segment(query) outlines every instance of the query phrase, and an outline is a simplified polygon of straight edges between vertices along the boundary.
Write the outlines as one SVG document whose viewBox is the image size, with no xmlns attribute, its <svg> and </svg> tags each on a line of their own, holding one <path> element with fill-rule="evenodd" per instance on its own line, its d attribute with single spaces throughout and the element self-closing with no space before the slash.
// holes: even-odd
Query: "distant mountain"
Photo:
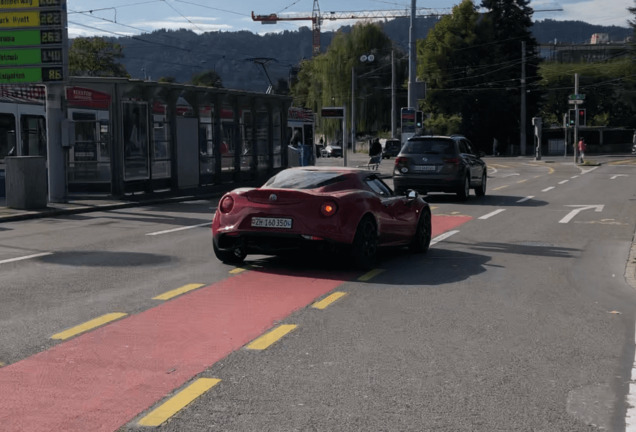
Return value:
<svg viewBox="0 0 636 432">
<path fill-rule="evenodd" d="M 258 35 L 248 31 L 232 32 L 210 32 L 199 35 L 187 30 L 168 31 L 161 30 L 135 37 L 110 38 L 110 41 L 122 44 L 125 57 L 122 61 L 133 78 L 157 80 L 163 77 L 173 77 L 178 82 L 188 82 L 194 75 L 206 70 L 215 70 L 222 78 L 223 86 L 227 88 L 264 92 L 268 87 L 270 78 L 275 85 L 280 79 L 287 80 L 291 67 L 312 56 L 312 30 L 304 26 L 296 31 Z M 611 41 L 621 42 L 634 35 L 632 29 L 627 27 L 593 25 L 578 21 L 556 21 L 548 19 L 534 23 L 532 32 L 539 43 L 568 43 L 577 44 L 588 43 L 593 33 L 607 33 Z M 398 18 L 380 23 L 386 33 L 402 50 L 407 51 L 409 35 L 409 18 Z M 416 35 L 418 39 L 425 38 L 429 31 L 437 22 L 437 18 L 417 18 Z M 322 51 L 326 50 L 334 36 L 335 32 L 322 32 L 321 37 Z M 343 27 L 338 31 L 349 32 L 352 27 Z"/>
</svg>

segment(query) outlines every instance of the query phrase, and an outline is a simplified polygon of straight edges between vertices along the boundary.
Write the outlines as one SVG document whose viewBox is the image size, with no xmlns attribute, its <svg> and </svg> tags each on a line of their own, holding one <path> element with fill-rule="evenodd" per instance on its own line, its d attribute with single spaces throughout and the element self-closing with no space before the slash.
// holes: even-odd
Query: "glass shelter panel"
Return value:
<svg viewBox="0 0 636 432">
<path fill-rule="evenodd" d="M 153 126 L 152 157 L 152 177 L 156 179 L 171 178 L 171 144 L 170 146 L 171 134 L 170 125 L 166 117 L 166 106 L 155 103 L 153 106 Z"/>
<path fill-rule="evenodd" d="M 96 112 L 85 112 L 78 111 L 71 112 L 72 126 L 71 130 L 73 145 L 69 152 L 69 170 L 68 175 L 69 183 L 87 183 L 110 182 L 111 178 L 110 133 L 108 119 L 98 119 Z"/>
<path fill-rule="evenodd" d="M 239 130 L 237 126 L 234 122 L 234 115 L 233 106 L 224 103 L 221 114 L 221 146 L 222 172 L 231 172 L 235 171 L 234 162 L 234 157 L 235 151 L 240 150 L 241 142 L 237 132 Z"/>
</svg>

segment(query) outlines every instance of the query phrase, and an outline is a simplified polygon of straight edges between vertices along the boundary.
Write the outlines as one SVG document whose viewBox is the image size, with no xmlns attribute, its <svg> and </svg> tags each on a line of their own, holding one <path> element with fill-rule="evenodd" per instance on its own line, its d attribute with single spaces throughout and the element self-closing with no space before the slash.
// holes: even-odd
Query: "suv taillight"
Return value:
<svg viewBox="0 0 636 432">
<path fill-rule="evenodd" d="M 459 165 L 460 161 L 460 159 L 458 158 L 445 158 L 444 157 L 443 162 L 448 164 Z"/>
<path fill-rule="evenodd" d="M 406 166 L 408 163 L 408 158 L 406 157 L 397 157 L 395 160 L 394 165 L 395 163 L 395 167 Z"/>
</svg>

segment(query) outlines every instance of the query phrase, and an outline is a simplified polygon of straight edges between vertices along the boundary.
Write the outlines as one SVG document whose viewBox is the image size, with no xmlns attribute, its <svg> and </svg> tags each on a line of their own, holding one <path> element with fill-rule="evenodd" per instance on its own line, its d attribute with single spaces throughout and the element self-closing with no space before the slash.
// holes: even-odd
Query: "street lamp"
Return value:
<svg viewBox="0 0 636 432">
<path fill-rule="evenodd" d="M 356 120 L 356 109 L 355 91 L 356 83 L 355 64 L 352 68 L 352 74 L 351 83 L 352 87 L 351 92 L 351 134 L 352 150 L 355 154 L 356 148 Z M 372 54 L 364 54 L 358 59 L 362 63 L 371 63 L 375 60 L 375 56 Z M 348 150 L 345 147 L 344 151 Z"/>
</svg>

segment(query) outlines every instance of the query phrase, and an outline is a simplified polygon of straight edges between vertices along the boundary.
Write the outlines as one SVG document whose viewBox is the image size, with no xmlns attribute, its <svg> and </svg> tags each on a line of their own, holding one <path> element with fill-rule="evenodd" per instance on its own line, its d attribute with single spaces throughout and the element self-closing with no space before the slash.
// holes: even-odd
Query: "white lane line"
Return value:
<svg viewBox="0 0 636 432">
<path fill-rule="evenodd" d="M 44 252 L 46 253 L 42 253 L 25 256 L 9 259 L 0 261 L 0 264 L 4 264 L 18 261 L 30 259 L 49 255 L 52 255 L 52 252 Z"/>
<path fill-rule="evenodd" d="M 541 191 L 543 192 L 547 192 L 555 188 L 556 187 L 551 186 L 551 187 L 546 188 Z"/>
<path fill-rule="evenodd" d="M 517 201 L 517 203 L 522 203 L 530 200 L 534 198 L 534 196 L 528 196 L 524 198 Z"/>
<path fill-rule="evenodd" d="M 492 212 L 482 216 L 477 219 L 484 220 L 488 219 L 496 215 L 505 211 L 507 209 L 499 209 Z"/>
<path fill-rule="evenodd" d="M 631 372 L 631 380 L 629 384 L 629 389 L 628 393 L 626 397 L 627 406 L 628 406 L 626 413 L 626 422 L 625 432 L 636 432 L 636 355 Z"/>
<path fill-rule="evenodd" d="M 570 181 L 568 180 L 564 180 L 560 182 L 557 184 L 561 185 L 566 183 Z"/>
<path fill-rule="evenodd" d="M 449 231 L 442 234 L 438 236 L 431 240 L 430 244 L 431 246 L 440 242 L 446 239 L 459 232 L 459 230 L 452 230 L 454 231 Z"/>
<path fill-rule="evenodd" d="M 197 224 L 197 225 L 181 227 L 168 230 L 159 231 L 150 233 L 148 233 L 145 235 L 152 236 L 166 234 L 181 231 L 195 228 L 205 226 L 211 226 L 211 222 L 205 222 L 207 223 Z"/>
<path fill-rule="evenodd" d="M 574 179 L 579 177 L 579 175 L 574 175 L 576 176 L 572 176 L 571 179 Z"/>
</svg>

